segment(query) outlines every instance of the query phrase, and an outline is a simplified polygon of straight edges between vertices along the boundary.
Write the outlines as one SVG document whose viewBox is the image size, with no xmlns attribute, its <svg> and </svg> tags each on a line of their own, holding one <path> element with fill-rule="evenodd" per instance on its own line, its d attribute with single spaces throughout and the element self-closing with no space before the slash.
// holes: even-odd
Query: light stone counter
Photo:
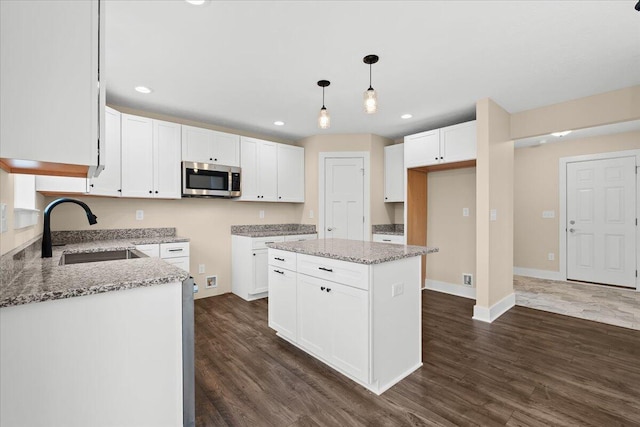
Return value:
<svg viewBox="0 0 640 427">
<path fill-rule="evenodd" d="M 299 253 L 315 256 L 334 259 L 361 264 L 378 264 L 401 259 L 424 255 L 431 253 L 438 252 L 438 248 L 420 246 L 402 245 L 341 239 L 320 239 L 314 240 L 278 243 L 271 243 L 267 245 L 270 248 Z"/>
<path fill-rule="evenodd" d="M 162 236 L 151 234 L 147 236 L 139 233 L 130 237 L 113 240 L 97 240 L 53 246 L 52 258 L 41 258 L 39 249 L 40 239 L 36 239 L 23 251 L 31 255 L 20 261 L 22 264 L 13 277 L 4 277 L 0 289 L 0 307 L 7 307 L 25 304 L 101 293 L 182 281 L 188 277 L 188 273 L 157 258 L 142 258 L 63 265 L 59 265 L 62 254 L 86 252 L 96 252 L 113 250 L 134 249 L 137 244 L 181 242 L 189 239 L 168 235 Z M 105 235 L 124 237 L 127 235 L 115 230 Z M 82 236 L 82 232 L 71 232 L 78 236 Z M 15 254 L 8 254 L 13 258 L 20 258 Z M 82 237 L 69 240 L 82 240 Z"/>
</svg>

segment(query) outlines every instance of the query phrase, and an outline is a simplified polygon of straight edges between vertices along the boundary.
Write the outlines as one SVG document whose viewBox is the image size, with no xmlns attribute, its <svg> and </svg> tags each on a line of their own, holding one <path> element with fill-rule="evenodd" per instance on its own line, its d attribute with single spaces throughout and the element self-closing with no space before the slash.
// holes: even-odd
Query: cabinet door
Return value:
<svg viewBox="0 0 640 427">
<path fill-rule="evenodd" d="M 407 168 L 430 165 L 436 164 L 440 162 L 440 143 L 439 130 L 437 129 L 405 137 L 404 142 L 404 164 Z"/>
<path fill-rule="evenodd" d="M 329 295 L 326 291 L 328 281 L 297 273 L 297 326 L 298 338 L 297 343 L 311 353 L 319 357 L 325 358 L 329 352 L 329 348 L 331 336 L 330 330 L 331 326 L 331 320 L 327 318 L 328 310 L 327 303 Z"/>
<path fill-rule="evenodd" d="M 153 193 L 153 123 L 152 119 L 145 118 L 126 114 L 122 114 L 121 118 L 122 142 L 122 197 L 152 197 Z"/>
<path fill-rule="evenodd" d="M 267 249 L 253 250 L 253 263 L 252 267 L 253 271 L 253 282 L 250 287 L 249 292 L 251 294 L 257 294 L 269 291 L 268 290 L 268 256 Z"/>
<path fill-rule="evenodd" d="M 477 156 L 477 149 L 476 122 L 472 121 L 447 127 L 440 129 L 441 147 L 443 162 L 447 163 L 475 159 Z"/>
<path fill-rule="evenodd" d="M 38 192 L 54 194 L 87 194 L 87 178 L 78 178 L 57 176 L 35 175 L 35 188 Z"/>
<path fill-rule="evenodd" d="M 398 144 L 384 147 L 384 181 L 385 187 L 384 202 L 400 202 L 404 201 L 404 144 Z"/>
<path fill-rule="evenodd" d="M 269 292 L 268 305 L 269 327 L 275 330 L 283 336 L 294 341 L 297 339 L 296 329 L 297 325 L 297 316 L 296 303 L 297 299 L 296 284 L 296 273 L 276 266 L 269 266 L 268 278 L 269 280 Z"/>
<path fill-rule="evenodd" d="M 331 324 L 331 333 L 328 359 L 340 369 L 358 379 L 365 382 L 369 382 L 368 345 L 369 341 L 368 314 L 368 292 L 360 289 L 328 282 L 327 286 L 328 306 L 328 312 L 326 316 L 326 321 Z"/>
<path fill-rule="evenodd" d="M 277 201 L 277 144 L 272 142 L 265 141 L 261 141 L 258 146 L 258 182 L 260 198 L 260 201 Z"/>
<path fill-rule="evenodd" d="M 211 163 L 213 160 L 212 154 L 213 150 L 213 137 L 214 133 L 212 130 L 182 125 L 182 160 L 187 161 L 205 163 Z"/>
<path fill-rule="evenodd" d="M 253 138 L 243 137 L 241 139 L 241 161 L 240 166 L 242 170 L 241 185 L 241 196 L 239 200 L 248 201 L 259 201 L 258 184 L 258 150 L 259 140 Z"/>
<path fill-rule="evenodd" d="M 278 144 L 277 149 L 277 180 L 278 202 L 293 202 L 304 203 L 304 198 L 305 170 L 304 148 L 283 144 Z"/>
<path fill-rule="evenodd" d="M 149 257 L 159 258 L 160 256 L 160 245 L 158 244 L 143 244 L 141 245 L 136 245 L 136 249 L 142 252 Z"/>
<path fill-rule="evenodd" d="M 154 167 L 154 197 L 163 198 L 172 198 L 179 199 L 181 196 L 181 127 L 179 124 L 155 120 L 153 122 L 153 139 L 154 143 L 153 147 Z"/>
<path fill-rule="evenodd" d="M 85 1 L 0 1 L 0 62 L 2 69 L 0 83 L 0 158 L 27 160 L 89 166 L 91 176 L 98 163 L 99 122 L 104 115 L 104 83 L 98 87 L 100 63 L 104 50 L 99 48 L 105 37 L 98 37 L 101 21 L 105 14 L 99 12 L 100 5 L 98 0 Z"/>
<path fill-rule="evenodd" d="M 89 189 L 89 193 L 93 195 L 97 195 L 117 197 L 121 196 L 121 113 L 106 106 L 105 115 L 105 145 L 100 154 L 103 159 L 104 169 L 99 176 L 90 179 Z"/>
<path fill-rule="evenodd" d="M 240 166 L 240 137 L 237 135 L 214 131 L 212 131 L 213 145 L 212 154 L 210 160 L 210 162 L 217 164 L 231 166 Z"/>
</svg>

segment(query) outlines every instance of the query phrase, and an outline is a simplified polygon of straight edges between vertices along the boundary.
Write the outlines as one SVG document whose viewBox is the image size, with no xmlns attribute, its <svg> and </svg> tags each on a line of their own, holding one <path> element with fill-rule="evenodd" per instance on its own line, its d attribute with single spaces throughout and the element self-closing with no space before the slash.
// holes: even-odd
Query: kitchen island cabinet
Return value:
<svg viewBox="0 0 640 427">
<path fill-rule="evenodd" d="M 421 366 L 421 255 L 437 251 L 437 249 L 417 246 L 393 245 L 338 239 L 322 239 L 309 241 L 269 244 L 269 326 L 277 331 L 279 336 L 322 361 L 376 394 L 382 393 Z"/>
</svg>

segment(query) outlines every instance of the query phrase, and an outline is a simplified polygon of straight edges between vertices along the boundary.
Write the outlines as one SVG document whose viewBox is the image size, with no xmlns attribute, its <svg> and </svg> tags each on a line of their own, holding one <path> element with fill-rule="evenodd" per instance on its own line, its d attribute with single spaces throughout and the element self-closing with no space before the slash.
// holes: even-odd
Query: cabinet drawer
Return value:
<svg viewBox="0 0 640 427">
<path fill-rule="evenodd" d="M 298 241 L 313 240 L 317 239 L 317 234 L 303 234 L 299 235 L 293 235 L 285 236 L 283 241 L 287 242 Z"/>
<path fill-rule="evenodd" d="M 160 257 L 160 253 L 159 246 L 158 244 L 143 244 L 141 245 L 136 245 L 136 249 L 142 252 L 149 257 L 153 257 L 157 258 Z"/>
<path fill-rule="evenodd" d="M 166 258 L 185 257 L 189 257 L 189 242 L 177 242 L 175 243 L 164 243 L 160 244 L 160 257 L 164 259 Z"/>
<path fill-rule="evenodd" d="M 269 236 L 271 237 L 266 237 L 252 238 L 252 249 L 260 249 L 267 248 L 266 244 L 271 243 L 279 242 L 283 242 L 285 237 L 281 236 Z"/>
<path fill-rule="evenodd" d="M 279 250 L 275 249 L 269 249 L 269 253 L 268 264 L 271 266 L 287 269 L 292 271 L 296 271 L 296 253 L 292 252 Z"/>
<path fill-rule="evenodd" d="M 189 272 L 189 257 L 176 257 L 174 258 L 170 258 L 164 259 L 164 261 L 170 264 L 180 268 L 188 272 Z"/>
<path fill-rule="evenodd" d="M 404 236 L 400 235 L 375 234 L 373 234 L 373 242 L 387 243 L 400 244 L 404 244 Z"/>
<path fill-rule="evenodd" d="M 311 276 L 343 284 L 365 290 L 368 290 L 369 286 L 368 274 L 369 270 L 368 265 L 352 263 L 334 259 L 324 258 L 302 254 L 297 254 L 297 272 Z"/>
</svg>

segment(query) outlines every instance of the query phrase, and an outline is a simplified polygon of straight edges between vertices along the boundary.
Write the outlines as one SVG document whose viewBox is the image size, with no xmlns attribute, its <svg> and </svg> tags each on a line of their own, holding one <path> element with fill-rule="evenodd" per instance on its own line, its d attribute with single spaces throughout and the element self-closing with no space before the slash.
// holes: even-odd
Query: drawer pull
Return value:
<svg viewBox="0 0 640 427">
<path fill-rule="evenodd" d="M 326 290 L 327 292 L 331 292 L 331 288 L 327 288 Z"/>
<path fill-rule="evenodd" d="M 279 270 L 273 270 L 274 272 L 280 274 L 284 275 L 284 272 Z"/>
<path fill-rule="evenodd" d="M 320 291 L 324 291 L 326 289 L 323 285 L 320 289 L 322 290 Z"/>
<path fill-rule="evenodd" d="M 267 241 L 266 240 L 265 245 L 267 244 L 271 244 L 276 242 L 273 241 Z"/>
<path fill-rule="evenodd" d="M 329 272 L 333 272 L 333 270 L 328 268 L 322 267 L 317 267 L 321 270 Z"/>
<path fill-rule="evenodd" d="M 390 242 L 392 240 L 390 239 L 381 239 L 386 242 Z"/>
<path fill-rule="evenodd" d="M 286 260 L 283 258 L 276 257 L 273 259 L 284 262 Z"/>
<path fill-rule="evenodd" d="M 169 252 L 180 252 L 184 250 L 182 248 L 178 248 L 176 249 L 168 249 Z"/>
</svg>

